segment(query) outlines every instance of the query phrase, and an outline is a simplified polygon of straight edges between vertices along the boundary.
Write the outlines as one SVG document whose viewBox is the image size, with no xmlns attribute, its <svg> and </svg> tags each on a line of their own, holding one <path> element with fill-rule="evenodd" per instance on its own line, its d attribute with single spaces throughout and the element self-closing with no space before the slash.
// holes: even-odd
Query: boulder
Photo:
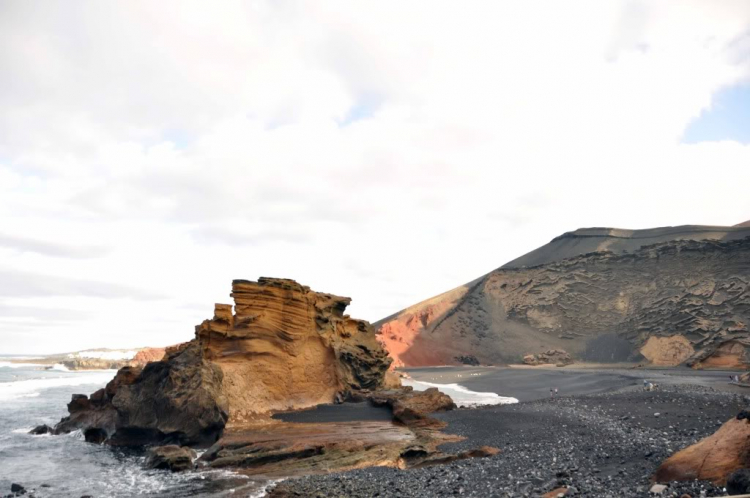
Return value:
<svg viewBox="0 0 750 498">
<path fill-rule="evenodd" d="M 148 468 L 169 470 L 173 472 L 188 470 L 193 468 L 193 463 L 197 455 L 195 451 L 189 448 L 175 445 L 167 445 L 165 446 L 153 447 L 149 449 L 145 465 Z"/>
<path fill-rule="evenodd" d="M 736 417 L 723 424 L 714 434 L 703 439 L 697 443 L 676 453 L 663 462 L 654 476 L 655 481 L 662 482 L 693 480 L 707 480 L 722 486 L 727 484 L 727 479 L 736 471 L 750 466 L 750 424 L 743 411 Z"/>
<path fill-rule="evenodd" d="M 53 432 L 53 428 L 45 424 L 43 424 L 35 427 L 29 431 L 29 434 L 34 435 L 41 435 L 51 433 Z"/>
<path fill-rule="evenodd" d="M 732 473 L 727 480 L 726 488 L 729 495 L 733 495 L 750 494 L 750 469 L 747 468 L 738 470 Z"/>
<path fill-rule="evenodd" d="M 428 416 L 435 412 L 453 410 L 456 406 L 452 399 L 447 395 L 441 392 L 436 388 L 430 388 L 424 391 L 416 391 L 406 388 L 397 390 L 378 391 L 370 395 L 369 399 L 376 406 L 387 406 L 391 408 L 395 420 L 409 426 L 421 426 L 444 427 L 444 423 Z"/>
</svg>

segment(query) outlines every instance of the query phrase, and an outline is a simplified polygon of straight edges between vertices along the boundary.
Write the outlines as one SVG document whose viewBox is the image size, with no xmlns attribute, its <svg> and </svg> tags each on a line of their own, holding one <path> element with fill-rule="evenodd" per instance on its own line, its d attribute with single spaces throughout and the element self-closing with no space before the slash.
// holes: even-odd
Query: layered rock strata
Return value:
<svg viewBox="0 0 750 498">
<path fill-rule="evenodd" d="M 520 363 L 525 355 L 557 348 L 568 352 L 573 360 L 593 362 L 638 362 L 665 365 L 689 364 L 698 368 L 749 368 L 750 356 L 750 227 L 676 227 L 667 229 L 632 231 L 608 229 L 590 229 L 567 233 L 539 249 L 457 289 L 404 310 L 375 324 L 381 341 L 399 366 L 419 366 L 461 363 L 456 358 L 473 357 L 481 364 Z"/>
<path fill-rule="evenodd" d="M 140 367 L 123 367 L 108 386 L 88 397 L 78 394 L 68 406 L 70 415 L 54 428 L 57 433 L 81 429 L 88 440 L 116 445 L 133 445 L 156 443 L 207 446 L 219 439 L 227 424 L 239 424 L 265 417 L 270 411 L 302 408 L 343 399 L 355 392 L 378 389 L 382 386 L 390 361 L 367 322 L 351 318 L 343 313 L 351 299 L 317 292 L 290 280 L 262 278 L 256 282 L 237 280 L 233 282 L 234 314 L 231 305 L 216 304 L 214 318 L 196 326 L 196 339 L 167 350 L 163 359 Z"/>
</svg>

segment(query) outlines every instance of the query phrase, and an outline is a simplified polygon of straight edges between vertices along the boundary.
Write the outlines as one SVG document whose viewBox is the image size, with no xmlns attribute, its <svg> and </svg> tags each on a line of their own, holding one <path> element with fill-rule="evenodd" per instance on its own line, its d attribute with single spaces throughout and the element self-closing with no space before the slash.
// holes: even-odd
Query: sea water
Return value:
<svg viewBox="0 0 750 498">
<path fill-rule="evenodd" d="M 85 442 L 80 432 L 57 436 L 34 436 L 27 434 L 34 426 L 45 424 L 53 426 L 67 414 L 66 405 L 75 393 L 89 394 L 104 386 L 113 378 L 115 371 L 68 372 L 64 368 L 48 369 L 42 365 L 10 363 L 8 358 L 0 357 L 0 497 L 9 494 L 12 483 L 18 483 L 39 498 L 54 497 L 121 497 L 144 496 L 165 497 L 234 496 L 263 496 L 267 481 L 257 481 L 233 472 L 222 470 L 201 470 L 178 473 L 144 469 L 144 450 L 114 448 Z"/>
</svg>

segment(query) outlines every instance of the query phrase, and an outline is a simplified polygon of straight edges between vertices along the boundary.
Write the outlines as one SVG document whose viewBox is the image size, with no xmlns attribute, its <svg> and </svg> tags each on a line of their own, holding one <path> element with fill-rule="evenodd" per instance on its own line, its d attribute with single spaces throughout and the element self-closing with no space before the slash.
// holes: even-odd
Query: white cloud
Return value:
<svg viewBox="0 0 750 498">
<path fill-rule="evenodd" d="M 10 286 L 0 299 L 2 352 L 70 350 L 73 343 L 81 347 L 162 345 L 190 338 L 193 323 L 211 314 L 212 302 L 227 302 L 232 278 L 291 277 L 315 289 L 354 297 L 350 314 L 373 320 L 474 278 L 567 231 L 584 226 L 645 227 L 693 223 L 732 224 L 749 218 L 750 146 L 729 142 L 682 145 L 679 137 L 721 88 L 750 80 L 750 3 L 708 2 L 480 2 L 471 4 L 404 2 L 226 2 L 217 5 L 185 2 L 84 3 L 39 7 L 32 2 L 3 2 L 0 14 L 0 231 L 7 242 L 0 250 L 4 271 L 35 275 L 15 294 Z M 121 295 L 123 289 L 169 298 L 152 301 Z M 52 300 L 39 307 L 33 292 Z"/>
</svg>

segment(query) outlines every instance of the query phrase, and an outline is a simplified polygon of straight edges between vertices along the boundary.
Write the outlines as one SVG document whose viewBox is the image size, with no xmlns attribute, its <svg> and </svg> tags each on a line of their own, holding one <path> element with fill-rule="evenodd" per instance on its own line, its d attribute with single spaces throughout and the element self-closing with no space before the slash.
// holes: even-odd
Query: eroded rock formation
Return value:
<svg viewBox="0 0 750 498">
<path fill-rule="evenodd" d="M 747 368 L 750 362 L 750 231 L 749 227 L 678 227 L 637 231 L 606 229 L 587 229 L 565 234 L 548 244 L 460 288 L 414 306 L 376 323 L 381 340 L 398 365 L 417 366 L 460 363 L 455 358 L 473 356 L 482 364 L 520 363 L 526 354 L 549 349 L 564 349 L 576 360 L 595 362 L 650 362 L 660 365 L 690 364 L 698 368 Z"/>
<path fill-rule="evenodd" d="M 89 396 L 77 395 L 69 405 L 70 416 L 62 420 L 54 430 L 59 433 L 81 428 L 87 440 L 117 445 L 136 445 L 148 443 L 169 443 L 204 446 L 214 443 L 221 435 L 226 425 L 247 422 L 275 410 L 303 408 L 342 399 L 354 392 L 377 389 L 382 386 L 390 361 L 367 322 L 353 319 L 343 313 L 350 299 L 316 292 L 291 280 L 262 278 L 257 282 L 239 280 L 233 281 L 234 313 L 231 305 L 216 304 L 214 318 L 196 326 L 196 339 L 167 350 L 163 360 L 148 363 L 143 367 L 122 368 L 107 387 Z"/>
<path fill-rule="evenodd" d="M 258 282 L 234 280 L 232 296 L 235 301 L 235 314 L 230 305 L 216 305 L 215 316 L 197 327 L 196 336 L 203 358 L 220 368 L 224 375 L 223 392 L 227 398 L 231 422 L 238 422 L 272 410 L 285 410 L 303 408 L 345 397 L 349 391 L 380 388 L 390 361 L 385 352 L 377 342 L 368 322 L 351 318 L 343 313 L 351 299 L 317 292 L 290 280 L 260 278 Z"/>
</svg>

